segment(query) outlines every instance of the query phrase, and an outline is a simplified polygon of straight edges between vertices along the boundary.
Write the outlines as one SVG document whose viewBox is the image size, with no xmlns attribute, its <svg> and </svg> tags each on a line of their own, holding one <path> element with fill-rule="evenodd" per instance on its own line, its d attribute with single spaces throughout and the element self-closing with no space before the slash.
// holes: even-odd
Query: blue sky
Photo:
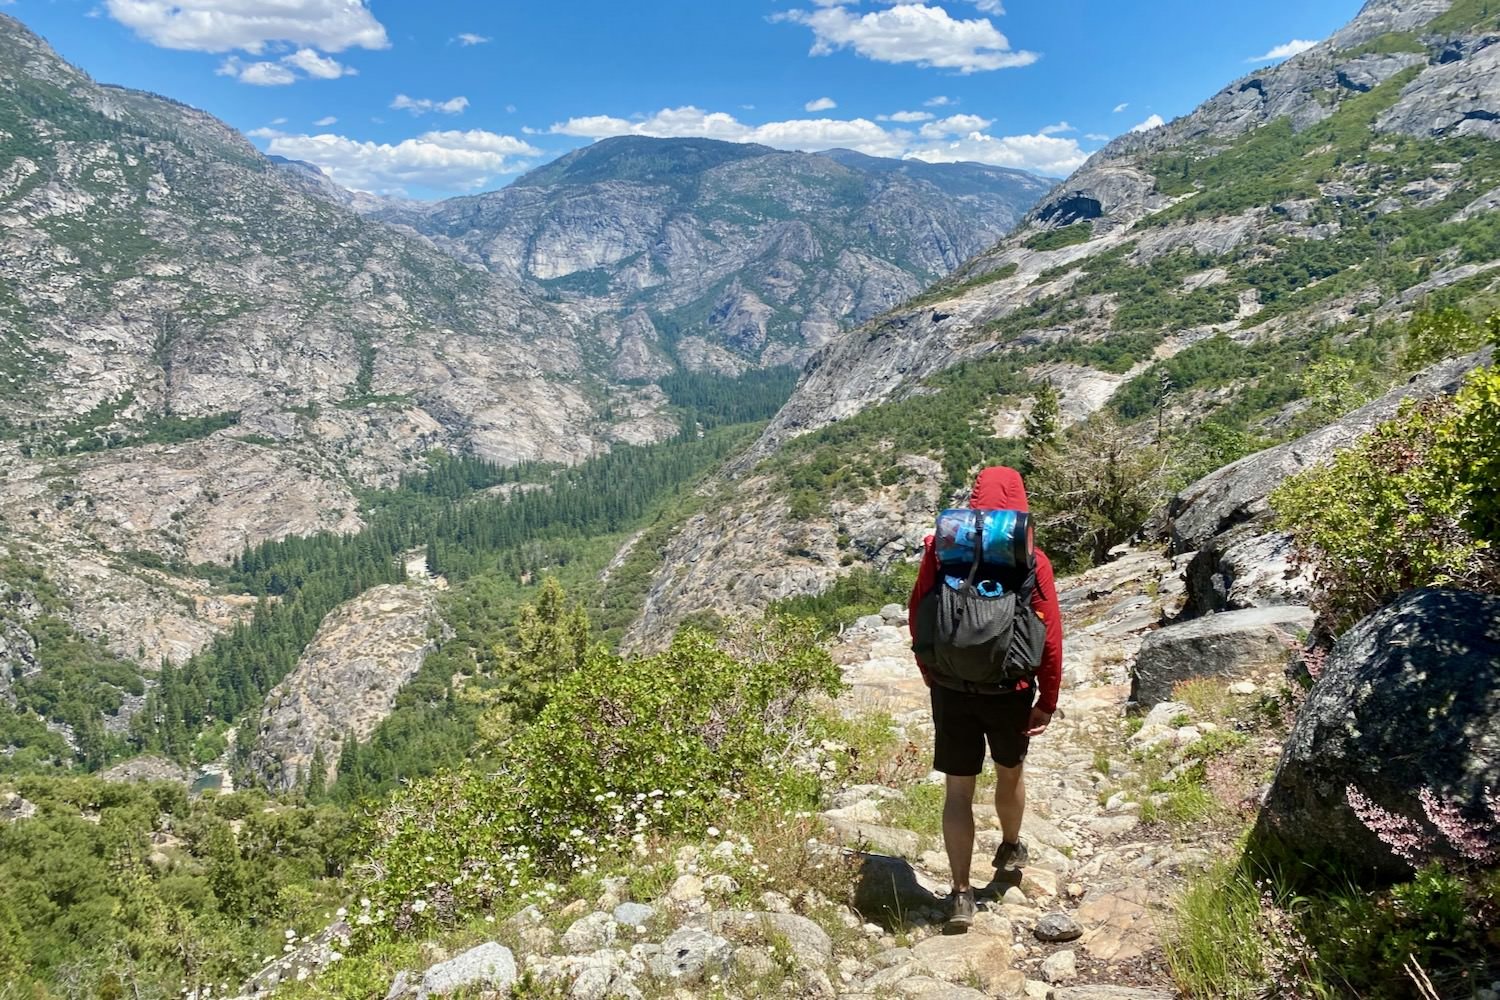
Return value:
<svg viewBox="0 0 1500 1000">
<path fill-rule="evenodd" d="M 247 133 L 262 149 L 314 162 L 349 188 L 426 198 L 500 187 L 525 170 L 608 134 L 699 135 L 802 149 L 847 146 L 877 155 L 976 160 L 1063 177 L 1115 134 L 1185 113 L 1232 79 L 1329 35 L 1357 12 L 1360 0 L 1262 0 L 1250 5 L 1196 0 L 635 0 L 0 0 L 0 7 L 46 37 L 61 54 L 101 81 L 150 90 L 202 107 Z"/>
</svg>

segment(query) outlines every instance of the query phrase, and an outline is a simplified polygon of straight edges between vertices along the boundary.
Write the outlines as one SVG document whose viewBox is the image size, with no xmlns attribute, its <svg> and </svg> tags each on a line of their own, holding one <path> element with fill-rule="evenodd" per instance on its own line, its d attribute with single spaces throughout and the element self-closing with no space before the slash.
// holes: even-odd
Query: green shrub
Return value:
<svg viewBox="0 0 1500 1000">
<path fill-rule="evenodd" d="M 739 629 L 720 642 L 694 629 L 681 630 L 666 653 L 628 660 L 594 648 L 581 669 L 562 680 L 534 724 L 511 742 L 494 774 L 472 769 L 438 775 L 410 786 L 373 819 L 368 834 L 372 923 L 379 929 L 401 933 L 489 910 L 495 903 L 547 893 L 542 880 L 595 870 L 600 861 L 632 850 L 649 836 L 697 830 L 726 806 L 741 799 L 774 798 L 799 790 L 789 756 L 801 748 L 813 693 L 836 694 L 840 676 L 809 622 L 782 618 Z"/>
<path fill-rule="evenodd" d="M 1027 248 L 1036 251 L 1056 250 L 1086 242 L 1093 236 L 1093 223 L 1085 220 L 1061 228 L 1045 231 L 1030 238 L 1024 244 Z"/>
<path fill-rule="evenodd" d="M 1451 585 L 1481 590 L 1494 589 L 1500 582 L 1492 544 L 1500 535 L 1494 516 L 1500 509 L 1500 466 L 1494 457 L 1500 449 L 1500 372 L 1486 368 L 1473 373 L 1457 396 L 1410 405 L 1325 466 L 1309 469 L 1283 483 L 1270 497 L 1281 528 L 1292 533 L 1297 559 L 1313 568 L 1316 589 L 1312 605 L 1336 635 L 1407 588 L 1430 585 Z"/>
</svg>

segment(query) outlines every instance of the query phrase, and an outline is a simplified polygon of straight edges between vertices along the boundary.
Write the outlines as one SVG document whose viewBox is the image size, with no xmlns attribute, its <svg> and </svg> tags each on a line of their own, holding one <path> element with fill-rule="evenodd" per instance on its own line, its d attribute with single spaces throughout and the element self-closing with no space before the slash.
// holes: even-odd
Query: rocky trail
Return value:
<svg viewBox="0 0 1500 1000">
<path fill-rule="evenodd" d="M 1217 846 L 1212 842 L 1176 841 L 1158 825 L 1140 823 L 1140 805 L 1113 790 L 1130 777 L 1127 764 L 1110 759 L 1105 773 L 1098 768 L 1120 736 L 1129 688 L 1124 671 L 1143 639 L 1181 599 L 1180 571 L 1161 556 L 1136 551 L 1087 575 L 1060 582 L 1068 638 L 1061 709 L 1045 735 L 1033 740 L 1027 762 L 1027 812 L 1023 830 L 1031 860 L 1017 873 L 998 873 L 985 885 L 1001 834 L 989 796 L 993 780 L 982 776 L 974 810 L 977 832 L 974 871 L 982 912 L 968 935 L 945 935 L 943 900 L 951 887 L 940 836 L 884 825 L 891 804 L 922 792 L 873 786 L 845 789 L 825 816 L 844 844 L 869 851 L 865 873 L 903 874 L 903 934 L 912 944 L 877 952 L 875 973 L 844 984 L 838 995 L 928 997 L 1030 996 L 1074 1000 L 1111 997 L 1168 998 L 1174 995 L 1159 945 L 1162 912 L 1185 870 L 1204 865 Z M 932 738 L 928 693 L 912 663 L 903 607 L 890 606 L 845 633 L 835 650 L 850 685 L 842 708 L 852 714 L 875 710 L 889 712 L 925 764 Z M 932 832 L 937 830 L 942 778 L 934 773 L 923 780 L 932 786 Z M 880 906 L 881 888 L 860 886 L 860 909 Z"/>
</svg>

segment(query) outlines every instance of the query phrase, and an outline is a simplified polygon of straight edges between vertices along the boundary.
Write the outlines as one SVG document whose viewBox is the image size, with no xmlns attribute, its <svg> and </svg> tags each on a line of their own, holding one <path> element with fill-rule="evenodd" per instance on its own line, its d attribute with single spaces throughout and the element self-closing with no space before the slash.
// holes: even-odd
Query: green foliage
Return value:
<svg viewBox="0 0 1500 1000">
<path fill-rule="evenodd" d="M 1109 414 L 1097 414 L 1074 428 L 1056 445 L 1036 452 L 1027 483 L 1030 503 L 1045 534 L 1044 545 L 1061 572 L 1102 562 L 1109 549 L 1127 539 L 1166 498 L 1169 468 L 1168 456 L 1157 447 L 1139 445 Z"/>
<path fill-rule="evenodd" d="M 1174 921 L 1164 940 L 1164 952 L 1177 983 L 1190 998 L 1250 1000 L 1294 983 L 1300 994 L 1321 998 L 1355 996 L 1381 1000 L 1415 1000 L 1428 995 L 1417 988 L 1407 970 L 1415 963 L 1446 997 L 1467 991 L 1474 982 L 1489 982 L 1496 973 L 1493 929 L 1500 914 L 1500 877 L 1495 872 L 1462 874 L 1431 866 L 1416 873 L 1410 880 L 1387 887 L 1363 886 L 1353 874 L 1321 871 L 1316 885 L 1308 882 L 1301 858 L 1282 868 L 1239 858 L 1193 878 L 1178 901 Z"/>
<path fill-rule="evenodd" d="M 1319 421 L 1331 421 L 1356 408 L 1369 399 L 1369 392 L 1357 382 L 1358 366 L 1352 359 L 1339 356 L 1330 356 L 1309 364 L 1300 377 L 1303 396 L 1309 401 L 1309 408 Z"/>
<path fill-rule="evenodd" d="M 1488 367 L 1472 374 L 1455 399 L 1440 398 L 1402 407 L 1400 414 L 1336 456 L 1331 464 L 1310 469 L 1285 481 L 1270 497 L 1280 526 L 1293 534 L 1298 558 L 1312 566 L 1317 589 L 1312 603 L 1336 635 L 1405 589 L 1438 583 L 1481 590 L 1500 588 L 1500 571 L 1492 545 L 1500 538 L 1495 519 L 1500 482 L 1494 456 L 1500 452 L 1500 377 Z"/>
<path fill-rule="evenodd" d="M 1492 0 L 1456 0 L 1447 10 L 1426 24 L 1424 32 L 1436 34 L 1476 32 L 1484 29 L 1493 30 L 1500 27 L 1500 5 Z"/>
<path fill-rule="evenodd" d="M 298 807 L 254 793 L 190 801 L 181 786 L 110 784 L 91 779 L 23 778 L 12 787 L 39 808 L 34 817 L 0 827 L 0 970 L 8 959 L 20 967 L 7 981 L 57 988 L 64 973 L 83 991 L 43 995 L 107 996 L 111 975 L 134 981 L 142 996 L 162 996 L 238 982 L 261 964 L 261 955 L 280 952 L 287 927 L 302 935 L 321 928 L 338 897 L 335 881 L 348 855 L 350 827 L 344 816 L 325 808 Z"/>
<path fill-rule="evenodd" d="M 658 379 L 656 384 L 665 392 L 671 404 L 682 411 L 684 428 L 689 431 L 699 428 L 707 429 L 728 424 L 740 424 L 767 420 L 777 412 L 795 387 L 800 371 L 791 365 L 750 371 L 735 377 L 705 372 L 677 372 Z"/>
<path fill-rule="evenodd" d="M 508 698 L 520 720 L 528 721 L 538 715 L 557 683 L 582 668 L 591 643 L 591 626 L 586 612 L 575 603 L 569 601 L 556 579 L 549 577 L 543 585 L 534 604 L 523 605 L 517 617 L 515 651 L 509 656 Z"/>
<path fill-rule="evenodd" d="M 367 834 L 369 870 L 380 874 L 369 886 L 380 927 L 400 932 L 453 921 L 509 900 L 526 899 L 542 879 L 596 868 L 601 859 L 627 851 L 650 835 L 700 829 L 728 800 L 759 799 L 788 791 L 787 754 L 794 751 L 808 719 L 810 694 L 837 692 L 839 671 L 816 642 L 812 623 L 779 619 L 733 634 L 722 647 L 704 633 L 682 629 L 667 652 L 647 658 L 619 658 L 595 647 L 580 670 L 565 677 L 533 725 L 509 742 L 496 774 L 472 770 L 447 773 L 413 784 L 377 816 Z"/>
<path fill-rule="evenodd" d="M 1406 32 L 1387 32 L 1351 49 L 1343 50 L 1340 54 L 1342 58 L 1351 59 L 1366 55 L 1421 54 L 1426 54 L 1428 49 L 1416 35 Z"/>
<path fill-rule="evenodd" d="M 1084 243 L 1091 239 L 1093 234 L 1093 225 L 1091 221 L 1084 220 L 1059 228 L 1045 231 L 1025 240 L 1024 247 L 1036 251 L 1050 251 Z"/>
<path fill-rule="evenodd" d="M 859 565 L 817 595 L 798 595 L 781 599 L 771 604 L 767 613 L 814 621 L 823 633 L 833 632 L 862 616 L 878 612 L 883 606 L 893 603 L 905 605 L 915 581 L 915 565 L 897 564 L 882 572 Z"/>
<path fill-rule="evenodd" d="M 1482 346 L 1486 339 L 1486 331 L 1463 310 L 1452 306 L 1429 311 L 1425 310 L 1413 315 L 1407 327 L 1407 344 L 1402 356 L 1402 365 L 1411 370 L 1420 369 L 1438 361 L 1472 352 Z M 1500 328 L 1500 313 L 1491 319 L 1491 328 Z"/>
<path fill-rule="evenodd" d="M 1025 444 L 1027 452 L 1027 466 L 1028 472 L 1041 452 L 1055 443 L 1061 428 L 1059 396 L 1055 388 L 1050 382 L 1042 381 L 1036 384 L 1032 399 L 1032 407 L 1027 416 L 1025 434 Z"/>
</svg>

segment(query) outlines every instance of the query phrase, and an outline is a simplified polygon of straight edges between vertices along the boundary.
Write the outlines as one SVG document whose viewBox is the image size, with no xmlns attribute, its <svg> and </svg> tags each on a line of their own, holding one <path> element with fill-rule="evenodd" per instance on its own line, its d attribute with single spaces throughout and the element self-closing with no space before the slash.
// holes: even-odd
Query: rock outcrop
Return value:
<svg viewBox="0 0 1500 1000">
<path fill-rule="evenodd" d="M 333 777 L 344 738 L 367 739 L 392 708 L 401 686 L 416 673 L 427 653 L 434 648 L 441 627 L 434 617 L 434 590 L 421 585 L 386 585 L 373 588 L 328 615 L 291 673 L 267 695 L 251 765 L 272 788 L 287 789 L 310 777 L 315 755 L 321 752 L 326 780 Z"/>
<path fill-rule="evenodd" d="M 1443 589 L 1413 590 L 1355 625 L 1336 644 L 1303 705 L 1286 745 L 1257 828 L 1258 836 L 1292 846 L 1303 859 L 1321 853 L 1353 869 L 1375 868 L 1398 878 L 1428 857 L 1475 861 L 1475 852 L 1489 851 L 1489 864 L 1499 857 L 1500 789 L 1500 597 Z"/>
<path fill-rule="evenodd" d="M 1164 627 L 1147 634 L 1131 667 L 1131 700 L 1145 709 L 1170 698 L 1175 684 L 1196 678 L 1241 679 L 1272 670 L 1278 671 L 1300 647 L 1313 626 L 1315 615 L 1305 606 L 1279 606 L 1217 613 Z"/>
</svg>

